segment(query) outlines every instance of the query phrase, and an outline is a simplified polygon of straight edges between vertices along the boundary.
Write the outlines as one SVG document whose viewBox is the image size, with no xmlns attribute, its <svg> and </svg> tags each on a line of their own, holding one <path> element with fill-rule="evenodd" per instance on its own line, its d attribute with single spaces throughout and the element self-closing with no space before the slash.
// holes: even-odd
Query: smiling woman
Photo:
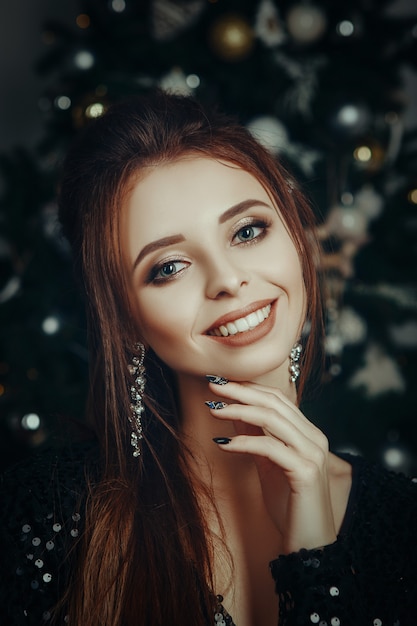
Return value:
<svg viewBox="0 0 417 626">
<path fill-rule="evenodd" d="M 77 444 L 14 469 L 3 481 L 2 531 L 5 577 L 0 586 L 0 602 L 10 624 L 60 623 L 121 626 L 172 624 L 262 626 L 413 624 L 417 609 L 414 527 L 417 516 L 416 485 L 404 477 L 391 475 L 355 457 L 330 453 L 325 435 L 298 409 L 302 392 L 320 357 L 323 324 L 316 268 L 317 256 L 311 210 L 288 173 L 234 120 L 203 109 L 195 100 L 158 92 L 114 106 L 80 136 L 66 161 L 60 191 L 61 221 L 73 248 L 75 267 L 86 295 L 91 359 L 91 392 L 86 414 L 94 436 L 92 443 Z"/>
<path fill-rule="evenodd" d="M 126 202 L 121 246 L 126 255 L 127 272 L 134 266 L 131 290 L 142 341 L 176 374 L 179 398 L 189 394 L 195 379 L 201 382 L 205 373 L 217 370 L 232 380 L 256 380 L 277 385 L 295 400 L 295 387 L 291 388 L 288 376 L 288 356 L 292 346 L 300 336 L 305 314 L 305 292 L 301 265 L 296 248 L 286 228 L 278 208 L 269 197 L 267 192 L 252 174 L 222 161 L 188 156 L 152 169 L 137 183 Z"/>
</svg>

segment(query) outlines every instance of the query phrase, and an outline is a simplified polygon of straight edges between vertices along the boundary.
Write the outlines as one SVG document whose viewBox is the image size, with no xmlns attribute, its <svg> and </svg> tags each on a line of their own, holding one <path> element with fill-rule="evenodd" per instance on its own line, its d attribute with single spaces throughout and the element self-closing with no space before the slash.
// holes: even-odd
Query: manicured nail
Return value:
<svg viewBox="0 0 417 626">
<path fill-rule="evenodd" d="M 228 379 L 221 376 L 211 375 L 206 375 L 206 379 L 210 382 L 219 385 L 224 385 L 228 383 L 229 382 Z"/>
<path fill-rule="evenodd" d="M 220 401 L 206 401 L 205 403 L 210 409 L 219 410 L 225 408 L 227 405 L 227 403 Z"/>
<path fill-rule="evenodd" d="M 215 437 L 217 438 L 213 438 L 213 440 L 216 444 L 223 445 L 229 444 L 231 441 L 231 439 L 226 437 Z"/>
</svg>

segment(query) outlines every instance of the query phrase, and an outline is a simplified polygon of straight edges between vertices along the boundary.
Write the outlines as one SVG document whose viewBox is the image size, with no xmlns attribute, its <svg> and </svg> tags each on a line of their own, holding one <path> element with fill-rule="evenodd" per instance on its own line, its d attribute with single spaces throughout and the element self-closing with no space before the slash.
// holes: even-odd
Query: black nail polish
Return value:
<svg viewBox="0 0 417 626">
<path fill-rule="evenodd" d="M 217 438 L 213 438 L 213 440 L 216 444 L 223 445 L 229 444 L 231 441 L 231 439 L 226 437 L 215 437 Z"/>
<path fill-rule="evenodd" d="M 206 375 L 206 379 L 210 382 L 219 385 L 224 385 L 228 383 L 229 382 L 228 379 L 221 376 L 211 375 Z"/>
<path fill-rule="evenodd" d="M 225 408 L 227 405 L 227 403 L 220 401 L 206 401 L 205 403 L 210 409 L 219 410 Z"/>
</svg>

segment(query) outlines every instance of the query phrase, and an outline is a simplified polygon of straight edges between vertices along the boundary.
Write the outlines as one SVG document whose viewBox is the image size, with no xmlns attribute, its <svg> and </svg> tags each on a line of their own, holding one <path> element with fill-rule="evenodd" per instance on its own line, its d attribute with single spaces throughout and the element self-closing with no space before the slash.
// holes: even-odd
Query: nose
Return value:
<svg viewBox="0 0 417 626">
<path fill-rule="evenodd" d="M 216 299 L 228 296 L 237 296 L 241 288 L 249 282 L 249 277 L 247 273 L 243 268 L 235 259 L 232 260 L 225 255 L 210 259 L 210 263 L 207 267 L 206 286 L 206 296 L 211 299 Z"/>
</svg>

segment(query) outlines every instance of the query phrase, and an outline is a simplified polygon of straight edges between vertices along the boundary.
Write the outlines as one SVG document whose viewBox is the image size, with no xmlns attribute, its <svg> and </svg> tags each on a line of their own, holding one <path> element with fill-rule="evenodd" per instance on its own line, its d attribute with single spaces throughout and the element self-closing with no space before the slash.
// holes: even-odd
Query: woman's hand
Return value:
<svg viewBox="0 0 417 626">
<path fill-rule="evenodd" d="M 215 418 L 234 421 L 238 435 L 221 447 L 228 453 L 243 453 L 252 455 L 257 467 L 266 507 L 272 519 L 281 533 L 284 541 L 283 550 L 285 554 L 303 549 L 312 549 L 333 543 L 336 539 L 336 533 L 331 502 L 329 482 L 329 454 L 327 437 L 316 427 L 279 390 L 252 383 L 229 382 L 221 386 L 210 383 L 210 391 L 226 400 L 227 405 L 210 411 Z"/>
</svg>

